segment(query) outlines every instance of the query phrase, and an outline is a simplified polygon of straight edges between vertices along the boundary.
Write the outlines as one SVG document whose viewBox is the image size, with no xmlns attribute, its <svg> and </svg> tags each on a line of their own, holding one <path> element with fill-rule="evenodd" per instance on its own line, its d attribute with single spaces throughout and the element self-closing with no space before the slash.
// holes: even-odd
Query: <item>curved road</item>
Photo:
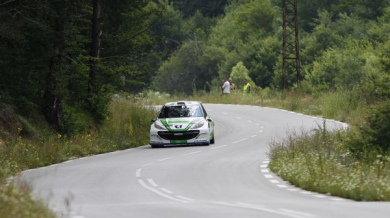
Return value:
<svg viewBox="0 0 390 218">
<path fill-rule="evenodd" d="M 268 161 L 269 141 L 285 136 L 287 131 L 315 128 L 323 123 L 322 119 L 276 109 L 250 106 L 209 104 L 204 106 L 216 123 L 216 144 L 208 146 L 170 147 L 158 149 L 152 149 L 147 146 L 69 161 L 57 165 L 26 171 L 21 176 L 32 184 L 35 194 L 48 201 L 53 209 L 66 214 L 65 217 L 76 218 L 126 218 L 130 217 L 143 218 L 217 218 L 259 217 L 276 218 L 309 218 L 320 217 L 327 218 L 390 217 L 390 203 L 377 203 L 357 202 L 309 192 L 290 186 L 268 170 Z M 326 121 L 329 128 L 342 128 L 344 124 L 334 121 Z"/>
</svg>

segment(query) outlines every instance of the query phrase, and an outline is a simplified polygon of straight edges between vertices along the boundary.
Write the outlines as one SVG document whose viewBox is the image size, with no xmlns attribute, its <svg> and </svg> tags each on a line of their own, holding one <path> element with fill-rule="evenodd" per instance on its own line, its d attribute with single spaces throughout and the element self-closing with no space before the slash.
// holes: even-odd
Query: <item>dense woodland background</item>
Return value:
<svg viewBox="0 0 390 218">
<path fill-rule="evenodd" d="M 69 134 L 88 128 L 88 123 L 98 123 L 105 119 L 111 95 L 120 91 L 135 93 L 152 90 L 173 94 L 177 93 L 191 95 L 200 90 L 208 91 L 219 86 L 222 78 L 232 77 L 240 89 L 242 79 L 246 77 L 256 86 L 254 90 L 268 88 L 280 91 L 282 82 L 282 19 L 282 0 L 159 0 L 152 1 L 114 0 L 1 0 L 0 7 L 0 100 L 2 105 L 10 105 L 22 115 L 28 117 L 42 115 L 59 132 Z M 301 87 L 296 87 L 294 74 L 288 79 L 289 89 L 313 95 L 334 90 L 357 93 L 368 104 L 387 101 L 389 96 L 390 50 L 390 6 L 387 0 L 299 0 L 298 4 L 303 81 Z"/>
</svg>

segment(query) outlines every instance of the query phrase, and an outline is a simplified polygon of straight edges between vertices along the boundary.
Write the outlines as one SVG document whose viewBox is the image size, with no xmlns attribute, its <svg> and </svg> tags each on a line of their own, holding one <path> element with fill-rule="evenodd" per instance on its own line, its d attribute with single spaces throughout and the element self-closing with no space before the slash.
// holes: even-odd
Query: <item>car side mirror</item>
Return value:
<svg viewBox="0 0 390 218">
<path fill-rule="evenodd" d="M 210 118 L 207 119 L 208 122 L 212 122 L 212 119 Z"/>
</svg>

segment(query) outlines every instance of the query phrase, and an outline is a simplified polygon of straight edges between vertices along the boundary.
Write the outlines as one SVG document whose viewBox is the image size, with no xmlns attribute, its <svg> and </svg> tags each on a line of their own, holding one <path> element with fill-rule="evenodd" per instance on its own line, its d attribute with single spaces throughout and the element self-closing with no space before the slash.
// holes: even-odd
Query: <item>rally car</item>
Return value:
<svg viewBox="0 0 390 218">
<path fill-rule="evenodd" d="M 151 121 L 153 122 L 150 129 L 150 144 L 152 148 L 161 147 L 168 145 L 207 145 L 215 143 L 214 130 L 214 122 L 208 115 L 201 102 L 191 101 L 180 101 L 178 102 L 170 102 L 165 104 L 161 109 L 157 118 Z"/>
</svg>

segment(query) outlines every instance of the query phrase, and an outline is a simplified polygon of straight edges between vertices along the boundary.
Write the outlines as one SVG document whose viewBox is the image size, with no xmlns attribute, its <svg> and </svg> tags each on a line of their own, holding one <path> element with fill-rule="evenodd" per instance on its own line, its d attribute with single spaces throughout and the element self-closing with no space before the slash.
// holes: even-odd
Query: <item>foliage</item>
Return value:
<svg viewBox="0 0 390 218">
<path fill-rule="evenodd" d="M 88 128 L 89 133 L 74 133 L 71 137 L 53 132 L 45 123 L 38 123 L 27 120 L 20 120 L 21 124 L 19 127 L 16 117 L 11 128 L 15 128 L 14 137 L 5 141 L 0 141 L 0 214 L 0 218 L 17 217 L 55 217 L 45 204 L 30 197 L 30 191 L 27 185 L 22 183 L 21 186 L 14 184 L 7 185 L 7 178 L 23 170 L 40 167 L 65 161 L 71 159 L 96 154 L 120 150 L 147 144 L 149 140 L 149 136 L 150 120 L 156 117 L 156 111 L 153 107 L 136 100 L 131 96 L 127 98 L 119 95 L 110 103 L 110 115 L 98 129 Z M 79 130 L 87 125 L 89 120 L 84 116 L 82 111 L 68 112 L 68 114 L 75 117 L 67 118 L 73 124 L 75 130 Z M 32 131 L 35 136 L 27 137 L 21 137 Z M 8 111 L 8 117 L 14 117 L 14 112 Z M 1 118 L 5 117 L 2 113 Z"/>
<path fill-rule="evenodd" d="M 330 132 L 324 127 L 319 127 L 315 132 L 291 133 L 286 140 L 276 141 L 272 142 L 270 154 L 270 166 L 271 170 L 294 185 L 312 191 L 362 201 L 388 201 L 390 198 L 389 174 L 390 170 L 390 158 L 379 155 L 372 156 L 370 161 L 363 161 L 356 158 L 343 143 L 343 139 L 346 133 L 342 131 Z"/>
</svg>

